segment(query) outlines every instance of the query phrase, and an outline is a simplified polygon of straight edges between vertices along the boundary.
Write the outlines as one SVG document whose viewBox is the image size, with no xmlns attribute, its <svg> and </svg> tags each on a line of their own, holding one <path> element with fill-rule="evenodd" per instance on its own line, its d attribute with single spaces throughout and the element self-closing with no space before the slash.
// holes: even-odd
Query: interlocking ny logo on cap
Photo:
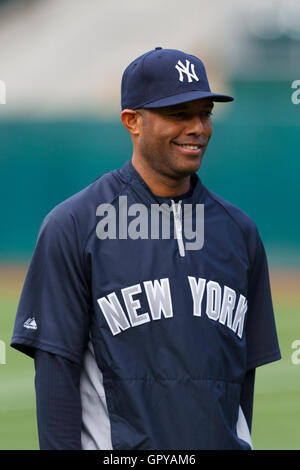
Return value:
<svg viewBox="0 0 300 470">
<path fill-rule="evenodd" d="M 183 74 L 184 73 L 185 73 L 188 79 L 188 82 L 192 82 L 194 78 L 197 81 L 199 81 L 199 79 L 196 74 L 194 68 L 194 64 L 191 64 L 190 62 L 187 58 L 185 67 L 182 62 L 179 59 L 176 66 L 174 67 L 178 70 L 179 74 L 179 79 L 182 83 L 184 79 Z M 191 71 L 189 71 L 190 65 L 191 65 Z"/>
</svg>

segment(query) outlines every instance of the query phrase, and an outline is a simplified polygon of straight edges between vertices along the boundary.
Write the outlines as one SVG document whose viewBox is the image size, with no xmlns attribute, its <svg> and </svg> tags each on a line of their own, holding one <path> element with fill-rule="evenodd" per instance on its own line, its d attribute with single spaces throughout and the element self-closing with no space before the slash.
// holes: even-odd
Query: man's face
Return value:
<svg viewBox="0 0 300 470">
<path fill-rule="evenodd" d="M 195 172 L 200 168 L 201 162 L 210 138 L 212 134 L 211 112 L 213 107 L 213 103 L 210 99 L 206 98 L 174 106 L 149 110 L 143 109 L 141 112 L 143 118 L 141 131 L 137 141 L 137 149 L 139 154 L 151 167 L 155 171 L 166 176 L 177 179 L 187 176 Z"/>
</svg>

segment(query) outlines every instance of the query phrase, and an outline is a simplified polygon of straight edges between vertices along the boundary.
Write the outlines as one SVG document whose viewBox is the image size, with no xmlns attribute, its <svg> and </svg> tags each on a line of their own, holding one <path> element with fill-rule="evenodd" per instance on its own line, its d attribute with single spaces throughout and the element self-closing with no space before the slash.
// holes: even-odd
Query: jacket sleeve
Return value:
<svg viewBox="0 0 300 470">
<path fill-rule="evenodd" d="M 272 301 L 267 258 L 263 244 L 257 230 L 254 240 L 253 246 L 254 257 L 249 275 L 248 292 L 248 306 L 246 330 L 247 352 L 247 371 L 255 368 L 268 363 L 279 360 L 281 356 L 278 340 Z"/>
<path fill-rule="evenodd" d="M 89 285 L 81 248 L 78 242 L 78 229 L 74 220 L 70 215 L 54 211 L 47 216 L 41 227 L 35 249 L 27 273 L 19 303 L 11 342 L 11 346 L 32 357 L 37 349 L 61 356 L 80 365 L 85 350 L 87 346 L 90 322 L 90 306 Z"/>
</svg>

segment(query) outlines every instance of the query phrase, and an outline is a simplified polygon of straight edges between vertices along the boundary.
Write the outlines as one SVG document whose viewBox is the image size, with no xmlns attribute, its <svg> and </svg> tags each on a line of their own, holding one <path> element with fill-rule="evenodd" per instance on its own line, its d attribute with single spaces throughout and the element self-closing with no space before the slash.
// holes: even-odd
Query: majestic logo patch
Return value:
<svg viewBox="0 0 300 470">
<path fill-rule="evenodd" d="M 179 59 L 176 66 L 175 67 L 179 73 L 179 79 L 182 83 L 184 79 L 183 74 L 185 73 L 188 79 L 188 82 L 192 82 L 194 78 L 194 80 L 199 81 L 199 79 L 195 73 L 194 64 L 191 64 L 189 60 L 186 59 L 186 65 L 184 66 L 182 62 Z M 191 68 L 191 71 L 189 71 L 189 68 Z"/>
<path fill-rule="evenodd" d="M 36 330 L 37 328 L 37 324 L 34 317 L 30 317 L 24 322 L 23 326 L 28 329 L 31 329 Z"/>
</svg>

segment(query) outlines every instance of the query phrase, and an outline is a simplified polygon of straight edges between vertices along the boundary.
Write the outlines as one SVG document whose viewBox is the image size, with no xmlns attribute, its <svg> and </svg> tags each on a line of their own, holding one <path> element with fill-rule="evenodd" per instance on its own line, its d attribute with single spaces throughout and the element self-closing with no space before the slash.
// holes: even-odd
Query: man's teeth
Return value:
<svg viewBox="0 0 300 470">
<path fill-rule="evenodd" d="M 200 148 L 196 145 L 192 145 L 180 144 L 180 146 L 187 149 L 197 150 Z"/>
</svg>

